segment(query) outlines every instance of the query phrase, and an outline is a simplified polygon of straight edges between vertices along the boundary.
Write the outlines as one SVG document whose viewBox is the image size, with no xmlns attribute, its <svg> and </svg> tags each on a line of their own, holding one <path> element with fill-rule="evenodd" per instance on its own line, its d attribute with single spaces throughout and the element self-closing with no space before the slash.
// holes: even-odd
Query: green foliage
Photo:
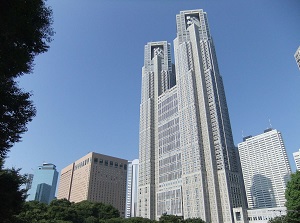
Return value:
<svg viewBox="0 0 300 223">
<path fill-rule="evenodd" d="M 0 223 L 6 223 L 15 222 L 13 216 L 14 215 L 20 212 L 23 203 L 26 197 L 24 189 L 20 189 L 21 185 L 23 185 L 26 181 L 26 176 L 20 174 L 20 169 L 14 169 L 16 168 L 8 169 L 3 169 L 3 161 L 0 157 Z"/>
<path fill-rule="evenodd" d="M 43 203 L 40 203 L 36 201 L 30 201 L 25 203 L 24 204 L 22 210 L 20 214 L 16 216 L 16 222 L 21 223 L 28 223 L 33 222 L 31 223 L 39 222 L 43 222 L 47 217 L 47 205 Z"/>
<path fill-rule="evenodd" d="M 288 211 L 287 214 L 287 221 L 290 223 L 300 223 L 300 172 L 298 171 L 296 171 L 296 173 L 291 174 L 291 178 L 289 182 L 287 183 L 287 187 L 285 193 L 286 202 L 285 206 L 286 206 Z"/>
<path fill-rule="evenodd" d="M 128 218 L 123 221 L 126 223 L 155 223 L 158 221 L 147 219 L 148 218 L 136 217 L 131 217 L 133 218 Z"/>
<path fill-rule="evenodd" d="M 19 173 L 20 169 L 9 169 L 3 170 L 3 162 L 13 144 L 21 140 L 21 134 L 27 131 L 26 125 L 30 122 L 35 115 L 36 111 L 30 98 L 31 94 L 20 89 L 15 79 L 24 74 L 32 72 L 33 68 L 33 63 L 35 56 L 48 50 L 48 45 L 51 41 L 54 33 L 51 26 L 53 22 L 52 17 L 52 10 L 45 5 L 45 0 L 1 0 L 0 3 L 0 223 L 17 222 L 13 215 L 18 214 L 25 200 L 25 191 L 19 188 L 25 182 L 26 178 Z M 30 209 L 30 213 L 23 213 L 24 223 L 28 217 L 27 214 L 31 214 L 33 219 L 38 216 L 42 218 L 35 222 L 45 222 L 42 216 L 44 213 L 41 206 L 32 210 L 30 205 L 37 206 L 37 204 L 28 204 L 28 206 L 24 206 L 22 210 Z"/>
<path fill-rule="evenodd" d="M 23 0 L 1 0 L 0 3 L 0 157 L 5 158 L 7 153 L 14 143 L 19 142 L 21 138 L 21 134 L 27 131 L 26 125 L 30 122 L 35 115 L 36 111 L 30 98 L 31 94 L 20 89 L 16 83 L 15 78 L 27 73 L 33 72 L 33 62 L 36 55 L 46 52 L 48 49 L 54 33 L 52 27 L 53 22 L 51 9 L 45 5 L 45 0 L 33 0 L 29 1 Z"/>
<path fill-rule="evenodd" d="M 72 203 L 65 199 L 59 200 L 54 200 L 48 205 L 34 201 L 26 202 L 23 207 L 22 212 L 16 216 L 16 223 L 29 223 L 33 222 L 58 223 L 95 223 L 102 222 L 106 222 L 111 219 L 116 219 L 115 221 L 111 220 L 113 222 L 121 221 L 123 219 L 117 219 L 119 216 L 119 211 L 115 208 L 113 206 L 101 203 L 96 203 L 87 201 L 83 201 L 78 203 Z"/>
<path fill-rule="evenodd" d="M 50 43 L 54 34 L 52 26 L 53 21 L 52 16 L 52 10 L 45 5 L 45 0 L 32 0 L 28 1 L 24 0 L 1 0 L 0 5 L 0 74 L 5 76 L 7 78 L 14 78 L 22 75 L 25 73 L 29 73 L 32 71 L 34 58 L 38 54 L 46 52 L 49 48 L 48 43 Z"/>
<path fill-rule="evenodd" d="M 183 221 L 182 217 L 180 216 L 170 215 L 164 214 L 159 218 L 159 222 L 166 223 L 175 223 L 179 222 L 178 223 Z"/>
<path fill-rule="evenodd" d="M 101 203 L 97 203 L 86 201 L 76 203 L 72 203 L 65 199 L 55 200 L 50 203 L 50 205 L 45 204 L 34 201 L 26 202 L 21 213 L 16 216 L 14 223 L 159 223 L 158 221 L 140 217 L 126 218 L 121 218 L 119 215 L 119 211 L 115 208 L 113 206 Z M 183 220 L 182 216 L 178 216 L 163 214 L 160 219 L 159 222 L 164 223 L 205 223 L 202 219 L 198 218 L 189 219 Z"/>
<path fill-rule="evenodd" d="M 287 219 L 286 221 L 286 216 L 278 216 L 268 221 L 268 223 L 288 223 Z"/>
<path fill-rule="evenodd" d="M 21 138 L 21 134 L 27 131 L 26 123 L 30 122 L 35 115 L 36 111 L 30 98 L 31 94 L 23 91 L 17 86 L 16 82 L 10 79 L 6 79 L 0 76 L 0 98 L 1 102 L 0 109 L 0 157 L 5 158 L 7 153 L 12 146 L 15 142 L 19 142 Z"/>
<path fill-rule="evenodd" d="M 186 223 L 205 223 L 205 221 L 200 218 L 190 218 L 183 221 Z"/>
</svg>

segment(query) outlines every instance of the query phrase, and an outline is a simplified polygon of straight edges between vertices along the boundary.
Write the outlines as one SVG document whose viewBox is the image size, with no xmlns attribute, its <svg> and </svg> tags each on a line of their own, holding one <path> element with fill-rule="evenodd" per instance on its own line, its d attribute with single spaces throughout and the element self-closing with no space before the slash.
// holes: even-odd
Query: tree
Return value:
<svg viewBox="0 0 300 223">
<path fill-rule="evenodd" d="M 28 201 L 30 202 L 26 202 L 23 204 L 22 211 L 14 218 L 16 218 L 15 222 L 18 223 L 33 223 L 42 222 L 46 220 L 47 219 L 47 215 L 48 205 L 44 203 L 41 203 L 37 201 Z"/>
<path fill-rule="evenodd" d="M 77 212 L 74 207 L 74 203 L 72 203 L 66 199 L 58 199 L 60 200 L 55 200 L 51 201 L 50 205 L 47 206 L 47 215 L 45 218 L 45 219 L 57 221 L 77 222 L 77 220 L 79 217 Z"/>
<path fill-rule="evenodd" d="M 191 218 L 184 220 L 184 223 L 205 223 L 205 221 L 200 218 Z"/>
<path fill-rule="evenodd" d="M 288 223 L 286 220 L 286 216 L 278 216 L 268 221 L 268 223 Z"/>
<path fill-rule="evenodd" d="M 296 171 L 296 173 L 291 174 L 291 179 L 288 181 L 285 193 L 286 203 L 285 205 L 287 209 L 287 222 L 292 223 L 300 223 L 300 172 L 298 171 Z"/>
<path fill-rule="evenodd" d="M 109 219 L 111 223 L 119 222 L 123 222 L 123 218 L 119 218 L 119 213 L 117 209 L 110 205 L 105 204 L 101 203 L 97 203 L 88 201 L 84 201 L 76 203 L 72 203 L 65 199 L 59 199 L 57 200 L 53 200 L 49 205 L 35 201 L 27 202 L 23 205 L 22 212 L 16 216 L 14 223 L 31 223 L 35 222 L 42 223 L 91 223 L 108 222 Z"/>
<path fill-rule="evenodd" d="M 137 217 L 133 217 L 131 218 L 127 218 L 123 221 L 126 223 L 157 223 L 157 221 L 155 220 L 151 220 L 147 218 Z"/>
<path fill-rule="evenodd" d="M 1 77 L 0 78 L 0 98 L 1 102 L 0 109 L 0 158 L 5 158 L 9 150 L 15 142 L 19 142 L 21 138 L 21 134 L 27 131 L 27 127 L 26 126 L 28 122 L 32 121 L 32 119 L 35 115 L 36 111 L 30 98 L 31 94 L 23 91 L 19 89 L 15 81 Z"/>
<path fill-rule="evenodd" d="M 54 34 L 52 26 L 53 21 L 52 16 L 52 10 L 45 5 L 45 0 L 0 0 L 0 157 L 5 158 L 7 153 L 14 143 L 19 142 L 21 138 L 21 134 L 27 131 L 26 125 L 32 120 L 36 113 L 34 106 L 30 98 L 31 94 L 20 89 L 14 79 L 23 75 L 32 72 L 33 68 L 33 62 L 36 55 L 46 52 L 49 48 L 49 44 L 52 40 Z"/>
<path fill-rule="evenodd" d="M 12 78 L 20 76 L 26 73 L 32 73 L 34 57 L 39 54 L 46 52 L 49 48 L 49 44 L 52 40 L 54 33 L 52 26 L 53 23 L 52 12 L 51 8 L 45 5 L 45 0 L 32 0 L 28 1 L 24 0 L 1 0 L 0 5 L 0 74 L 8 78 Z"/>
<path fill-rule="evenodd" d="M 183 221 L 182 219 L 184 219 L 181 216 L 169 215 L 165 213 L 159 218 L 159 222 L 166 223 L 177 223 L 177 222 L 179 223 Z"/>
<path fill-rule="evenodd" d="M 16 168 L 8 169 L 3 169 L 3 162 L 1 158 L 0 159 L 0 214 L 0 222 L 5 223 L 15 222 L 13 216 L 21 211 L 22 205 L 25 200 L 26 196 L 26 190 L 20 188 L 26 181 L 26 176 L 20 174 L 20 169 L 14 169 Z"/>
</svg>

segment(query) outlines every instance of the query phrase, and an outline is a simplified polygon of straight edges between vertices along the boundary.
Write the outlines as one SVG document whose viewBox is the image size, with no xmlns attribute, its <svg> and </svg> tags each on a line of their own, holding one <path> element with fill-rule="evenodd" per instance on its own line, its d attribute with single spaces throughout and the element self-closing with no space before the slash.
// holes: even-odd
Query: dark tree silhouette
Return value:
<svg viewBox="0 0 300 223">
<path fill-rule="evenodd" d="M 54 32 L 52 26 L 53 21 L 51 8 L 46 6 L 44 0 L 32 0 L 28 1 L 24 0 L 0 0 L 0 75 L 8 78 L 20 76 L 26 73 L 30 73 L 33 69 L 33 65 L 34 57 L 39 54 L 47 51 L 49 47 L 48 43 L 51 42 Z"/>
<path fill-rule="evenodd" d="M 54 33 L 52 27 L 53 20 L 52 17 L 52 10 L 46 6 L 44 0 L 0 0 L 0 157 L 5 158 L 9 150 L 15 142 L 19 142 L 21 138 L 21 134 L 27 131 L 26 125 L 32 120 L 36 113 L 34 106 L 30 98 L 31 94 L 24 91 L 18 87 L 15 78 L 27 73 L 33 72 L 33 62 L 36 55 L 46 52 L 48 49 Z"/>
<path fill-rule="evenodd" d="M 25 194 L 25 190 L 20 188 L 26 181 L 26 176 L 23 176 L 19 173 L 20 169 L 3 169 L 3 167 L 0 160 L 0 222 L 3 223 L 10 223 L 15 222 L 14 217 L 14 215 L 19 213 L 21 210 L 22 205 L 24 202 L 26 197 Z"/>
<path fill-rule="evenodd" d="M 4 223 L 17 222 L 13 215 L 18 213 L 25 199 L 25 190 L 20 189 L 20 186 L 25 183 L 26 177 L 21 175 L 18 169 L 3 169 L 4 160 L 8 152 L 13 145 L 21 140 L 21 135 L 28 130 L 26 126 L 32 119 L 36 113 L 33 103 L 30 99 L 31 93 L 26 92 L 19 87 L 15 79 L 25 74 L 32 72 L 34 59 L 36 55 L 47 51 L 53 35 L 52 22 L 52 10 L 45 5 L 45 0 L 0 0 L 0 222 Z"/>
</svg>

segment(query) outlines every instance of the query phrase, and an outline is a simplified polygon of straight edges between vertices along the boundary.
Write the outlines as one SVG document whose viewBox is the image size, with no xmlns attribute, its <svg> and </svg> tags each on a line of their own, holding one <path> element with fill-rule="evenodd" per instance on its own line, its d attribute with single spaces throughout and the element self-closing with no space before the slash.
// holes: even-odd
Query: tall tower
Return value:
<svg viewBox="0 0 300 223">
<path fill-rule="evenodd" d="M 32 183 L 30 188 L 28 191 L 29 196 L 28 196 L 27 200 L 34 200 L 48 204 L 55 198 L 55 194 L 58 176 L 58 173 L 54 164 L 48 163 L 44 163 L 35 170 L 34 175 L 31 175 L 32 179 Z"/>
<path fill-rule="evenodd" d="M 299 151 L 293 153 L 294 160 L 296 165 L 296 170 L 300 171 L 300 148 Z"/>
<path fill-rule="evenodd" d="M 241 174 L 238 167 L 236 149 L 234 145 L 225 95 L 222 78 L 219 73 L 213 41 L 209 29 L 206 13 L 201 10 L 192 10 L 190 11 L 182 11 L 176 16 L 177 26 L 177 37 L 174 41 L 174 47 L 176 78 L 176 83 L 167 80 L 174 80 L 170 57 L 166 47 L 161 47 L 163 54 L 151 54 L 157 51 L 155 46 L 166 42 L 148 43 L 145 48 L 145 64 L 143 68 L 141 113 L 140 120 L 140 166 L 139 199 L 140 215 L 149 218 L 159 218 L 163 213 L 179 215 L 188 218 L 199 217 L 208 222 L 217 223 L 233 223 L 232 208 L 245 206 L 241 185 Z M 149 215 L 143 211 L 150 209 Z"/>
<path fill-rule="evenodd" d="M 136 159 L 132 161 L 128 161 L 127 176 L 126 195 L 126 205 L 125 216 L 126 218 L 135 217 L 137 216 L 137 198 L 138 190 L 137 192 L 138 180 L 138 167 L 139 161 L 140 160 Z"/>
<path fill-rule="evenodd" d="M 241 162 L 246 192 L 248 205 L 249 208 L 263 208 L 284 207 L 285 201 L 285 192 L 286 184 L 291 173 L 291 170 L 282 137 L 280 132 L 274 129 L 268 129 L 263 132 L 265 133 L 255 136 L 245 137 L 243 142 L 239 143 L 238 146 Z"/>
<path fill-rule="evenodd" d="M 157 159 L 158 137 L 158 97 L 168 90 L 174 84 L 175 80 L 172 69 L 170 48 L 170 44 L 165 41 L 160 42 L 153 42 L 149 43 L 145 46 L 144 61 L 144 65 L 142 69 L 142 91 L 140 109 L 140 131 L 139 154 L 139 166 L 138 201 L 139 207 L 138 212 L 138 216 L 142 216 L 147 218 L 154 219 L 156 215 L 156 206 L 155 202 L 156 192 L 155 184 Z"/>
</svg>

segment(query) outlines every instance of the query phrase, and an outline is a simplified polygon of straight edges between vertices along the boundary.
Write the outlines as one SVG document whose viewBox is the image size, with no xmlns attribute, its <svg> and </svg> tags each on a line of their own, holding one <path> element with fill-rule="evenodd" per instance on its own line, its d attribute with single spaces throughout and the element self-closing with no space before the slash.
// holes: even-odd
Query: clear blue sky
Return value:
<svg viewBox="0 0 300 223">
<path fill-rule="evenodd" d="M 176 35 L 176 25 L 175 16 L 182 10 L 202 8 L 208 13 L 209 24 L 215 43 L 220 71 L 223 77 L 235 144 L 242 142 L 242 130 L 245 135 L 258 135 L 269 126 L 269 118 L 273 127 L 282 132 L 291 165 L 295 169 L 292 153 L 300 149 L 300 74 L 293 56 L 300 43 L 300 0 L 253 0 L 249 1 L 233 0 L 220 1 L 202 0 L 97 0 L 86 1 L 72 0 L 48 0 L 47 4 L 53 7 L 55 36 L 49 52 L 36 57 L 34 73 L 20 78 L 20 86 L 34 93 L 33 100 L 37 108 L 37 115 L 28 126 L 28 132 L 23 135 L 23 141 L 13 147 L 6 162 L 6 166 L 22 168 L 22 173 L 31 172 L 44 162 L 56 163 L 58 171 L 91 151 L 131 160 L 138 157 L 139 125 L 139 108 L 144 45 L 148 42 L 166 40 L 172 43 Z"/>
</svg>

